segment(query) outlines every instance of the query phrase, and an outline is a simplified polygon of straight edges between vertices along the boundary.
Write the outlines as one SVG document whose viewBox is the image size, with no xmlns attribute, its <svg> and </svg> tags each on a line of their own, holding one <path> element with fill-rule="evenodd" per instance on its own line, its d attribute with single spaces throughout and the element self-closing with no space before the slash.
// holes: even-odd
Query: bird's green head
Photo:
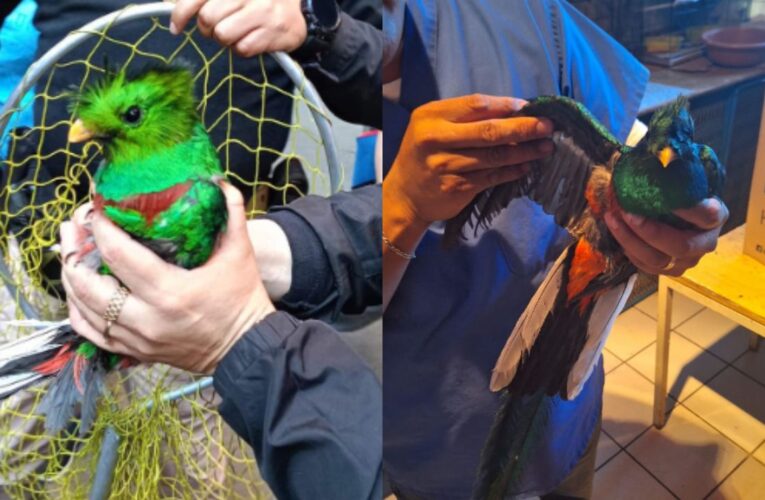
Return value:
<svg viewBox="0 0 765 500">
<path fill-rule="evenodd" d="M 133 74 L 124 71 L 110 72 L 100 81 L 83 89 L 72 103 L 73 111 L 77 118 L 70 128 L 69 141 L 75 143 L 95 139 L 103 144 L 105 157 L 110 161 L 130 161 L 185 141 L 191 137 L 195 125 L 198 121 L 194 96 L 194 79 L 190 69 L 182 66 L 151 66 Z"/>
<path fill-rule="evenodd" d="M 659 159 L 662 166 L 666 168 L 678 157 L 686 156 L 691 150 L 693 144 L 694 126 L 693 120 L 688 109 L 688 99 L 681 95 L 675 102 L 656 111 L 649 122 L 648 131 L 644 140 L 644 144 L 648 151 Z"/>
</svg>

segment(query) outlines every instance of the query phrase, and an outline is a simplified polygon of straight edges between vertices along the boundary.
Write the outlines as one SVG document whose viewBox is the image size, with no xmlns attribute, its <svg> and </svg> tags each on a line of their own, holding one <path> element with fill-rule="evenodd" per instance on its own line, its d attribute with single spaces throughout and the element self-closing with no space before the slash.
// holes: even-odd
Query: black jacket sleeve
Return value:
<svg viewBox="0 0 765 500">
<path fill-rule="evenodd" d="M 382 128 L 382 103 L 381 76 L 383 45 L 382 31 L 369 24 L 354 18 L 342 12 L 340 27 L 330 48 L 322 57 L 321 61 L 303 65 L 306 75 L 316 87 L 322 98 L 331 111 L 340 118 L 347 121 L 367 125 L 378 129 Z"/>
<path fill-rule="evenodd" d="M 381 240 L 382 222 L 381 185 L 374 185 L 347 192 L 338 193 L 329 197 L 307 196 L 277 209 L 266 216 L 279 224 L 286 234 L 292 255 L 292 283 L 289 291 L 282 299 L 278 307 L 292 313 L 299 317 L 332 320 L 342 313 L 351 314 L 363 312 L 368 306 L 380 304 L 382 299 L 382 253 Z"/>
<path fill-rule="evenodd" d="M 226 422 L 253 447 L 262 476 L 279 499 L 341 499 L 357 500 L 382 498 L 382 404 L 381 387 L 370 369 L 340 338 L 328 325 L 315 321 L 299 322 L 283 311 L 268 316 L 244 335 L 221 361 L 214 374 L 214 387 L 223 400 L 218 410 Z"/>
</svg>

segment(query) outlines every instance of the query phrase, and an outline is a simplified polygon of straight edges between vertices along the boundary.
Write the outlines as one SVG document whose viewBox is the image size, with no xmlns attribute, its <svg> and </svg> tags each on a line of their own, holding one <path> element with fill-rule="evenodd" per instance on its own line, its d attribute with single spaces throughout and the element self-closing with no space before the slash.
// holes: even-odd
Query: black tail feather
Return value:
<svg viewBox="0 0 765 500">
<path fill-rule="evenodd" d="M 541 392 L 525 397 L 506 392 L 500 409 L 497 413 L 482 453 L 480 466 L 473 494 L 473 500 L 502 500 L 511 492 L 518 491 L 521 475 L 545 429 L 552 410 L 557 400 L 546 396 Z"/>
</svg>

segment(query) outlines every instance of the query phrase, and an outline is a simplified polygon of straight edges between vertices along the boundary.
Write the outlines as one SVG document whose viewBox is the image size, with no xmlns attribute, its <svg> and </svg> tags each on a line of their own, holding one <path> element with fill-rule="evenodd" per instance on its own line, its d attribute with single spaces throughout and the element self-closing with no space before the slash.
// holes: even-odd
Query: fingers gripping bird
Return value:
<svg viewBox="0 0 765 500">
<path fill-rule="evenodd" d="M 604 214 L 619 209 L 685 229 L 691 226 L 672 213 L 677 209 L 693 207 L 707 197 L 719 196 L 726 173 L 711 147 L 693 143 L 694 125 L 684 98 L 654 113 L 644 138 L 633 148 L 621 144 L 581 104 L 569 98 L 556 96 L 534 98 L 517 115 L 549 118 L 555 123 L 555 153 L 537 164 L 525 178 L 483 192 L 457 216 L 446 223 L 446 243 L 456 241 L 467 224 L 477 230 L 488 225 L 494 216 L 515 197 L 526 196 L 539 204 L 573 235 L 573 242 L 559 256 L 512 331 L 491 375 L 491 391 L 506 391 L 482 454 L 474 498 L 501 499 L 517 485 L 525 463 L 544 427 L 556 394 L 565 399 L 574 399 L 594 369 L 614 320 L 623 308 L 636 277 L 636 269 L 606 227 Z"/>
<path fill-rule="evenodd" d="M 223 176 L 218 156 L 196 112 L 193 75 L 189 69 L 181 66 L 146 67 L 138 73 L 110 72 L 102 81 L 84 89 L 72 103 L 77 119 L 70 128 L 69 139 L 72 143 L 96 140 L 101 144 L 104 158 L 95 175 L 94 209 L 102 212 L 113 222 L 165 260 L 185 268 L 192 268 L 203 264 L 211 254 L 219 234 L 225 227 L 227 215 L 224 195 L 217 183 Z M 46 429 L 57 432 L 71 419 L 79 404 L 81 417 L 80 434 L 86 433 L 94 418 L 96 401 L 102 391 L 104 374 L 116 366 L 129 364 L 130 360 L 102 350 L 76 334 L 66 321 L 44 329 L 0 348 L 0 400 L 47 378 L 55 377 L 37 410 L 47 415 Z M 77 258 L 84 264 L 108 273 L 91 239 L 79 250 Z"/>
</svg>

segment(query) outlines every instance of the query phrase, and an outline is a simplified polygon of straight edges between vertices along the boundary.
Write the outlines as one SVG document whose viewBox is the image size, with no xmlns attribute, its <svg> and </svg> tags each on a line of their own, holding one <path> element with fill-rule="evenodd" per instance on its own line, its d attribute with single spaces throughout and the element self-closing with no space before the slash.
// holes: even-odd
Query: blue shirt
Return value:
<svg viewBox="0 0 765 500">
<path fill-rule="evenodd" d="M 403 492 L 426 498 L 463 499 L 471 494 L 483 446 L 499 403 L 499 395 L 488 391 L 490 372 L 508 335 L 551 264 L 569 240 L 567 233 L 527 198 L 513 201 L 493 222 L 490 228 L 447 251 L 441 246 L 442 226 L 435 223 L 424 237 L 384 317 L 384 466 L 393 484 Z M 619 139 L 625 139 L 636 116 L 649 74 L 627 51 L 567 3 L 550 0 L 410 0 L 405 19 L 400 103 L 384 103 L 385 155 L 386 168 L 393 162 L 412 110 L 427 102 L 476 92 L 529 98 L 545 94 L 566 94 L 584 103 Z M 597 369 L 575 401 L 557 403 L 544 439 L 525 468 L 520 494 L 536 495 L 551 491 L 563 480 L 583 454 L 601 411 L 603 368 Z"/>
</svg>

